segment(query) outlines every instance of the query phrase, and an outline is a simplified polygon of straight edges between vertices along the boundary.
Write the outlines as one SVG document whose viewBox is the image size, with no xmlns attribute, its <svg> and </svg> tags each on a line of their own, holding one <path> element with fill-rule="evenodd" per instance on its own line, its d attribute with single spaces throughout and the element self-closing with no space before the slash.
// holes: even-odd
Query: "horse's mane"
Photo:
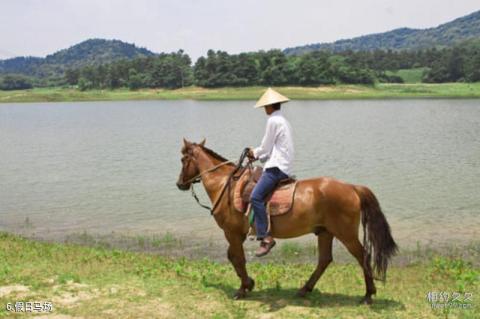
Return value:
<svg viewBox="0 0 480 319">
<path fill-rule="evenodd" d="M 214 151 L 204 146 L 199 145 L 202 149 L 204 151 L 209 155 L 222 162 L 224 162 L 229 161 L 229 160 L 220 155 Z"/>
</svg>

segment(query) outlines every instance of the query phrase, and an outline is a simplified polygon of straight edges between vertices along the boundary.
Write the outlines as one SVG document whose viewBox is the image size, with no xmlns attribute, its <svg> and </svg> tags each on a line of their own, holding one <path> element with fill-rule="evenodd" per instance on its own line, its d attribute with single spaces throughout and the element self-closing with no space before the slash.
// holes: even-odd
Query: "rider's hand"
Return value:
<svg viewBox="0 0 480 319">
<path fill-rule="evenodd" d="M 255 159 L 254 152 L 253 154 L 253 149 L 249 148 L 247 155 L 248 158 L 252 160 Z"/>
</svg>

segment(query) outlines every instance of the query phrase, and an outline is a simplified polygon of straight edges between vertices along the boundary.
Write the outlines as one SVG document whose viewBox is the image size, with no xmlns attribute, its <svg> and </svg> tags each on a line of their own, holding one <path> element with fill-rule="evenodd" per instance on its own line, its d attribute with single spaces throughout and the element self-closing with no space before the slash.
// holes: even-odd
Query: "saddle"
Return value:
<svg viewBox="0 0 480 319">
<path fill-rule="evenodd" d="M 275 216 L 284 214 L 290 211 L 294 202 L 294 196 L 297 183 L 296 179 L 292 178 L 286 178 L 288 179 L 281 180 L 273 192 L 267 197 L 266 206 L 267 213 L 271 216 Z M 241 176 L 236 183 L 233 196 L 234 198 L 233 202 L 236 210 L 243 213 L 247 213 L 250 201 L 251 194 L 262 173 L 262 167 L 255 167 L 251 170 L 246 170 Z"/>
</svg>

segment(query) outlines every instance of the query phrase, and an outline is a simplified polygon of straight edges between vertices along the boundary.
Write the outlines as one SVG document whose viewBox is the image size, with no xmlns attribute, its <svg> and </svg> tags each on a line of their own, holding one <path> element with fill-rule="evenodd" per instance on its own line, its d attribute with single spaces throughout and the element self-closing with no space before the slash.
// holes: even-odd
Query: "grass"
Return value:
<svg viewBox="0 0 480 319">
<path fill-rule="evenodd" d="M 53 314 L 67 316 L 62 318 L 242 318 L 460 318 L 476 318 L 479 290 L 479 268 L 460 259 L 435 256 L 401 267 L 390 267 L 386 285 L 376 283 L 378 291 L 373 306 L 356 305 L 364 291 L 363 277 L 357 264 L 331 264 L 313 292 L 305 299 L 295 298 L 295 292 L 311 273 L 314 265 L 310 263 L 280 262 L 248 263 L 249 274 L 256 280 L 256 288 L 245 300 L 235 301 L 230 298 L 240 284 L 230 264 L 201 259 L 170 258 L 156 255 L 95 247 L 88 247 L 70 244 L 47 243 L 29 240 L 0 232 L 0 317 L 9 318 L 32 317 L 25 314 L 8 312 L 5 305 L 19 301 L 51 301 L 54 307 Z M 465 309 L 433 309 L 425 297 L 430 292 L 459 292 L 463 298 L 467 292 L 473 294 L 473 301 L 465 303 L 472 305 Z M 294 245 L 287 246 L 281 249 L 286 255 L 298 253 L 301 248 Z M 170 236 L 158 238 L 163 244 L 176 240 Z"/>
<path fill-rule="evenodd" d="M 401 77 L 405 83 L 413 84 L 414 83 L 421 83 L 423 75 L 427 68 L 415 68 L 413 69 L 401 69 L 397 71 L 386 71 L 387 75 L 396 75 Z"/>
<path fill-rule="evenodd" d="M 175 90 L 157 89 L 148 89 L 132 91 L 126 89 L 108 90 L 91 90 L 83 92 L 73 88 L 38 88 L 29 90 L 13 91 L 0 91 L 0 103 L 27 102 L 59 102 L 82 101 L 111 101 L 134 100 L 177 100 L 181 99 L 204 100 L 256 100 L 264 91 L 265 87 L 253 87 L 208 89 L 196 87 L 189 87 Z M 397 98 L 480 98 L 480 83 L 450 83 L 440 84 L 409 83 L 405 84 L 377 84 L 373 86 L 353 85 L 338 85 L 314 87 L 281 87 L 275 89 L 295 100 L 320 100 L 343 99 L 374 99 Z M 418 69 L 411 72 L 419 73 Z"/>
</svg>

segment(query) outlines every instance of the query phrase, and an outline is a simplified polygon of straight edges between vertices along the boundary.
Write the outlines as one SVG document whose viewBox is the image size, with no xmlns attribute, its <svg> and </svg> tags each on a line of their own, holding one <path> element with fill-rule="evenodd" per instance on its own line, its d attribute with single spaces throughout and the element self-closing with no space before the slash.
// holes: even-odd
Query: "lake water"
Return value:
<svg viewBox="0 0 480 319">
<path fill-rule="evenodd" d="M 0 230 L 49 238 L 59 238 L 74 233 L 106 234 L 110 232 L 132 234 L 162 234 L 169 232 L 193 238 L 222 238 L 223 234 L 206 211 L 198 207 L 188 192 L 180 192 L 175 185 L 180 169 L 180 151 L 183 136 L 196 142 L 206 137 L 207 146 L 230 159 L 236 160 L 244 147 L 257 145 L 262 138 L 266 117 L 262 110 L 252 109 L 253 101 L 206 102 L 190 101 L 131 101 L 117 102 L 0 104 Z M 438 243 L 467 241 L 479 238 L 480 204 L 480 100 L 373 100 L 366 101 L 294 101 L 284 106 L 284 113 L 293 126 L 296 150 L 295 173 L 299 178 L 325 175 L 368 186 L 375 192 L 391 225 L 394 236 L 401 244 L 424 242 Z M 204 190 L 199 186 L 197 190 L 205 202 Z"/>
</svg>

